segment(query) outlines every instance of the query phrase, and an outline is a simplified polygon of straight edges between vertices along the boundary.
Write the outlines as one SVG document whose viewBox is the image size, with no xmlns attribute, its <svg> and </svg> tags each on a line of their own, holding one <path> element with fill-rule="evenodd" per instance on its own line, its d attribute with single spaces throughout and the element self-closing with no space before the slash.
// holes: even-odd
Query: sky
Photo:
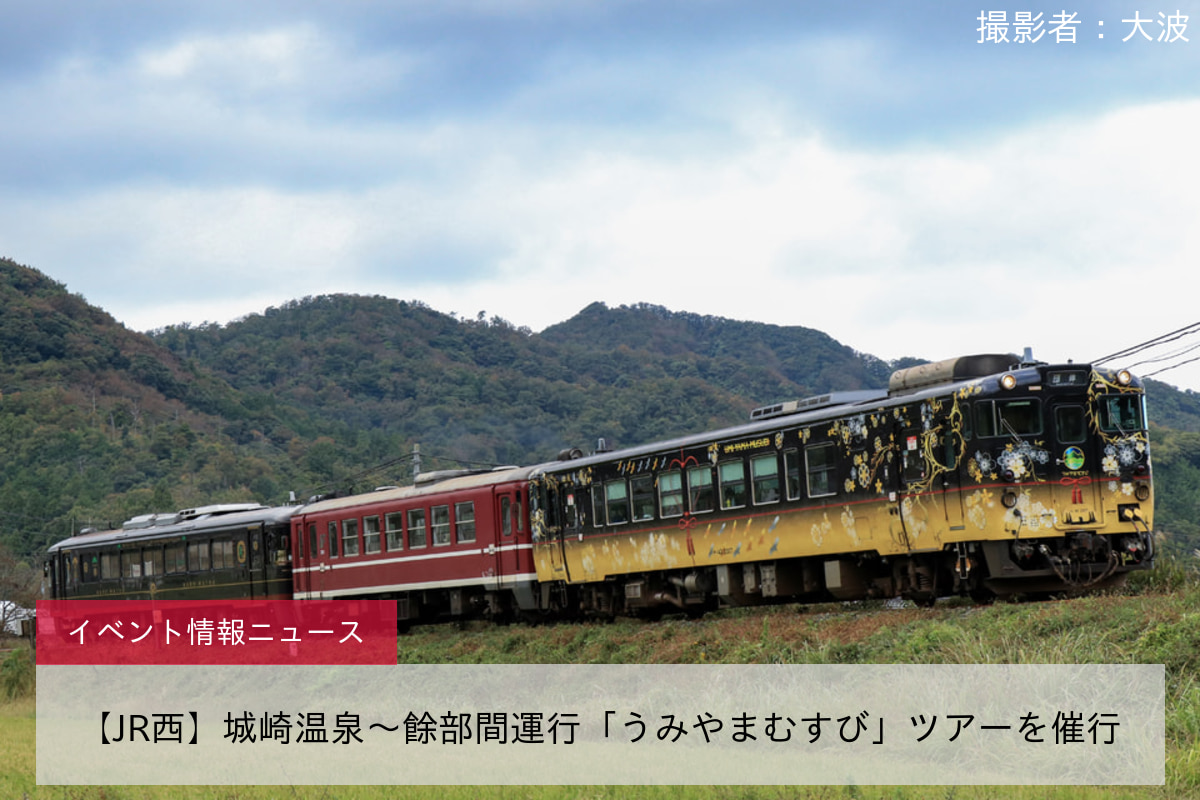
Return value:
<svg viewBox="0 0 1200 800">
<path fill-rule="evenodd" d="M 1023 352 L 1047 361 L 1094 360 L 1200 321 L 1194 277 L 1200 261 L 1200 5 L 1090 2 L 1081 7 L 903 2 L 552 0 L 132 1 L 0 1 L 0 254 L 44 272 L 135 330 L 234 320 L 305 296 L 348 292 L 417 301 L 466 318 L 497 317 L 538 332 L 592 304 L 656 303 L 672 310 L 819 329 L 863 354 L 938 359 L 976 352 Z M 1200 356 L 1195 332 L 1149 353 L 1164 360 L 1134 367 L 1144 374 Z M 1200 391 L 1199 360 L 1154 377 Z"/>
</svg>

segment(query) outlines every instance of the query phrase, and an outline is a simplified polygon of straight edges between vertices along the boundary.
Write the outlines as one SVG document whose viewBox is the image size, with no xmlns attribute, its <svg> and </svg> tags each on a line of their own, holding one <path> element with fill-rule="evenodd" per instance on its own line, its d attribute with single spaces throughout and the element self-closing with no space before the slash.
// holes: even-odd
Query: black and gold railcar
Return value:
<svg viewBox="0 0 1200 800">
<path fill-rule="evenodd" d="M 245 598 L 291 599 L 292 595 L 292 572 L 289 533 L 293 507 L 270 508 L 254 504 L 228 504 L 201 507 L 168 514 L 152 514 L 132 519 L 116 530 L 86 532 L 52 545 L 48 552 L 46 565 L 50 596 L 61 599 L 157 599 L 174 600 Z"/>
<path fill-rule="evenodd" d="M 954 593 L 983 597 L 1081 590 L 1109 585 L 1153 564 L 1151 469 L 1142 383 L 1127 372 L 1107 372 L 1085 364 L 1024 363 L 1014 355 L 963 357 L 896 372 L 887 391 L 835 394 L 756 410 L 749 425 L 548 465 L 533 474 L 531 489 L 535 561 L 544 604 L 609 613 L 685 610 L 776 601 L 905 597 L 921 603 Z"/>
</svg>

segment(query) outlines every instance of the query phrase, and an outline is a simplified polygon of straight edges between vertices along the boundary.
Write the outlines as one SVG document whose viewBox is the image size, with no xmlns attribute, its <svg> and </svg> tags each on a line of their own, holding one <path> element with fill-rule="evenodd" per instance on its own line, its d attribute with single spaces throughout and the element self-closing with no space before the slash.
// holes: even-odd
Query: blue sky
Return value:
<svg viewBox="0 0 1200 800">
<path fill-rule="evenodd" d="M 1098 2 L 1074 10 L 1074 42 L 1056 40 L 1056 6 L 994 4 L 949 10 L 935 3 L 661 2 L 510 0 L 447 2 L 109 2 L 6 4 L 0 34 L 0 253 L 42 270 L 139 331 L 181 322 L 226 321 L 310 294 L 349 292 L 420 300 L 445 313 L 496 315 L 538 331 L 594 302 L 660 304 L 675 310 L 818 328 L 858 350 L 887 358 L 1033 349 L 1047 360 L 1092 359 L 1200 320 L 1190 289 L 1199 260 L 1200 6 Z M 1160 376 L 1200 391 L 1200 362 Z M 979 42 L 980 12 L 996 23 L 1008 42 Z M 1017 42 L 1018 13 L 1031 15 L 1037 42 Z"/>
</svg>

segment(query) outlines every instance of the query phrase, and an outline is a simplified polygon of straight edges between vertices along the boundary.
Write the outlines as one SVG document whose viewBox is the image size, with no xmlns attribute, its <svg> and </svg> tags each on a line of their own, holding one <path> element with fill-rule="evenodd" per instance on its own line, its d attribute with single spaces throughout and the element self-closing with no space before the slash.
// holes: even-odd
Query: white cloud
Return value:
<svg viewBox="0 0 1200 800">
<path fill-rule="evenodd" d="M 1200 128 L 1200 101 L 1133 107 L 1101 117 L 1036 126 L 979 146 L 866 154 L 839 149 L 815 138 L 759 142 L 717 158 L 646 162 L 625 154 L 593 154 L 552 177 L 515 184 L 513 251 L 502 263 L 503 274 L 524 283 L 485 282 L 425 293 L 433 305 L 472 314 L 476 306 L 537 329 L 594 300 L 659 302 L 676 309 L 820 328 L 861 350 L 888 357 L 952 355 L 965 350 L 1019 350 L 1028 344 L 1047 359 L 1092 358 L 1193 320 L 1195 309 L 1180 284 L 1200 258 L 1192 222 L 1200 213 L 1200 158 L 1181 141 Z"/>
<path fill-rule="evenodd" d="M 144 50 L 138 57 L 138 63 L 148 77 L 167 79 L 194 78 L 205 73 L 218 74 L 224 79 L 236 75 L 250 82 L 264 80 L 280 83 L 291 83 L 302 73 L 305 57 L 322 44 L 315 29 L 310 26 L 303 25 L 282 29 L 229 36 L 199 36 L 175 43 L 165 48 Z"/>
<path fill-rule="evenodd" d="M 39 267 L 138 329 L 182 321 L 224 320 L 292 298 L 333 291 L 390 295 L 473 316 L 479 309 L 537 329 L 564 319 L 593 300 L 660 303 L 674 309 L 817 328 L 860 350 L 889 358 L 907 355 L 942 357 L 968 351 L 1018 350 L 1030 344 L 1041 358 L 1091 358 L 1194 321 L 1194 306 L 1177 285 L 1200 260 L 1193 222 L 1200 214 L 1200 157 L 1187 144 L 1200 128 L 1200 101 L 1142 105 L 1093 118 L 1077 118 L 1030 126 L 984 143 L 932 149 L 852 150 L 817 136 L 789 136 L 787 124 L 766 124 L 726 149 L 641 147 L 637 139 L 570 152 L 547 131 L 514 125 L 456 125 L 410 132 L 426 166 L 414 171 L 412 161 L 383 162 L 373 188 L 293 191 L 266 184 L 209 187 L 162 184 L 118 187 L 29 206 L 11 198 L 1 203 L 0 235 L 16 258 Z M 336 145 L 338 133 L 317 128 L 306 134 Z M 1163 376 L 1185 383 L 1183 371 Z"/>
</svg>

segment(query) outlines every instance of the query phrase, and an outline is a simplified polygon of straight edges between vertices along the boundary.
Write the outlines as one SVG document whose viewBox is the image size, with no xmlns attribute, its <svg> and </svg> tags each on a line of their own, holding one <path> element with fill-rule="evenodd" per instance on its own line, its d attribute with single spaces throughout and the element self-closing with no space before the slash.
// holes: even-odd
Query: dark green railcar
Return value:
<svg viewBox="0 0 1200 800">
<path fill-rule="evenodd" d="M 255 504 L 229 504 L 200 507 L 169 514 L 151 514 L 129 520 L 118 530 L 88 531 L 53 545 L 47 553 L 46 574 L 48 593 L 55 599 L 147 599 L 180 600 L 242 598 L 290 599 L 292 595 L 292 569 L 288 526 L 295 507 L 267 507 Z"/>
</svg>

